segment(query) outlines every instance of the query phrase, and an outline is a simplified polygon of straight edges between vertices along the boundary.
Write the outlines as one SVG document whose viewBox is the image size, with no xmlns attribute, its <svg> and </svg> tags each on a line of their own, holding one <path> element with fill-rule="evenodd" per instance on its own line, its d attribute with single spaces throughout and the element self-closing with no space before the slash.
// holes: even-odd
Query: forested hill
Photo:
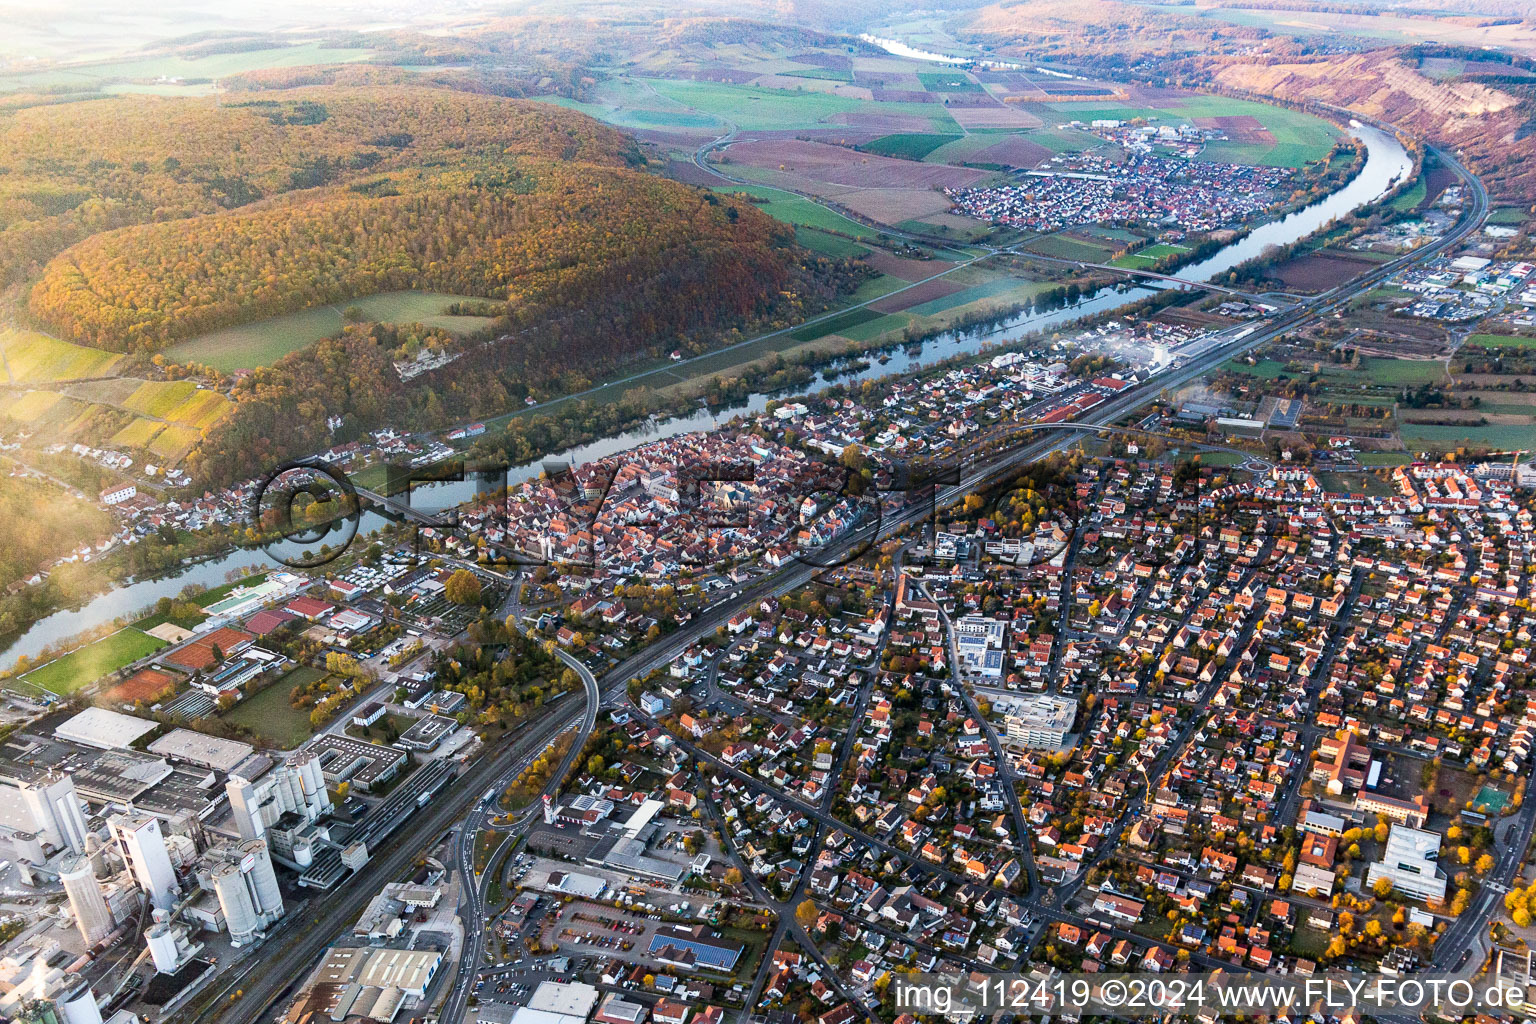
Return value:
<svg viewBox="0 0 1536 1024">
<path fill-rule="evenodd" d="M 554 107 L 438 89 L 385 87 L 281 92 L 218 98 L 162 98 L 143 96 L 38 105 L 0 111 L 0 282 L 27 276 L 66 247 L 102 230 L 233 210 L 299 190 L 348 184 L 397 169 L 517 155 L 618 165 L 638 159 L 631 140 L 613 129 Z"/>
<path fill-rule="evenodd" d="M 548 104 L 422 87 L 321 88 L 204 98 L 105 100 L 27 108 L 0 119 L 0 267 L 28 284 L 29 310 L 37 323 L 68 339 L 115 351 L 150 353 L 211 330 L 380 293 L 416 289 L 457 294 L 497 314 L 486 333 L 451 343 L 453 361 L 405 380 L 393 365 L 402 337 L 421 332 L 371 324 L 289 355 L 233 383 L 234 411 L 198 442 L 187 462 L 208 483 L 239 478 L 264 461 L 313 451 L 334 442 L 325 420 L 339 415 L 354 429 L 386 425 L 422 430 L 519 409 L 525 397 L 570 391 L 637 360 L 678 349 L 699 353 L 761 325 L 783 326 L 827 307 L 858 283 L 854 269 L 796 246 L 792 231 L 749 204 L 651 174 L 632 139 L 581 114 Z"/>
</svg>

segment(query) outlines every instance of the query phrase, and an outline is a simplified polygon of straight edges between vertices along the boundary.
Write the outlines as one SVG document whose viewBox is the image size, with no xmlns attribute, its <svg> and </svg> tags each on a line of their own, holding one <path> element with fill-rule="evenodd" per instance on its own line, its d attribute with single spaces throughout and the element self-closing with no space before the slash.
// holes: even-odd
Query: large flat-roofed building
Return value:
<svg viewBox="0 0 1536 1024">
<path fill-rule="evenodd" d="M 1440 834 L 1395 823 L 1391 828 L 1381 861 L 1370 866 L 1366 884 L 1373 887 L 1381 877 L 1391 880 L 1394 890 L 1421 899 L 1443 902 L 1447 888 L 1447 879 L 1440 873 L 1437 862 L 1441 839 Z"/>
<path fill-rule="evenodd" d="M 325 779 L 333 787 L 347 781 L 355 789 L 367 792 L 394 779 L 408 758 L 406 752 L 341 735 L 327 734 L 315 738 L 304 749 L 319 756 Z"/>
<path fill-rule="evenodd" d="M 442 951 L 332 947 L 315 974 L 314 985 L 358 986 L 362 989 L 394 989 L 404 995 L 419 998 L 424 996 L 443 959 Z M 368 998 L 365 992 L 359 992 L 352 1007 L 367 1003 Z M 344 1016 L 359 1015 L 356 1009 Z"/>
<path fill-rule="evenodd" d="M 1011 711 L 1005 717 L 1005 740 L 1014 746 L 1027 747 L 1057 748 L 1063 744 L 1075 721 L 1077 706 L 1076 700 L 1046 694 L 1015 700 Z"/>
<path fill-rule="evenodd" d="M 733 972 L 744 950 L 742 945 L 721 939 L 705 937 L 703 926 L 687 928 L 673 926 L 659 929 L 653 934 L 647 950 L 648 955 L 662 962 L 685 969 L 729 973 Z"/>
<path fill-rule="evenodd" d="M 447 737 L 454 732 L 458 725 L 457 720 L 436 714 L 428 714 L 415 722 L 398 738 L 401 744 L 415 750 L 425 752 L 433 750 Z"/>
<path fill-rule="evenodd" d="M 101 708 L 91 707 L 82 711 L 57 727 L 54 732 L 56 738 L 81 745 L 102 749 L 127 749 L 138 739 L 159 727 L 155 722 Z"/>
<path fill-rule="evenodd" d="M 236 740 L 212 736 L 184 728 L 178 728 L 150 743 L 147 750 L 175 761 L 180 761 L 228 773 L 254 753 L 254 748 L 251 744 Z"/>
</svg>

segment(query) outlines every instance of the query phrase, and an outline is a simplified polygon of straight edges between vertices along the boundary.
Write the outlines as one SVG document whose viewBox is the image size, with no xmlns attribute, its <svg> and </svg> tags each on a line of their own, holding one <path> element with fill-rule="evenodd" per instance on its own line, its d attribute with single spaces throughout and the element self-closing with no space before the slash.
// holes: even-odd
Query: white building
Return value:
<svg viewBox="0 0 1536 1024">
<path fill-rule="evenodd" d="M 100 500 L 107 505 L 119 504 L 136 496 L 136 487 L 133 483 L 110 486 L 100 492 Z"/>
<path fill-rule="evenodd" d="M 1075 721 L 1077 706 L 1076 700 L 1046 694 L 1021 699 L 1015 702 L 1012 712 L 1005 716 L 1005 742 L 1023 747 L 1056 748 L 1062 746 Z"/>
<path fill-rule="evenodd" d="M 81 854 L 86 853 L 86 838 L 89 833 L 80 800 L 70 774 L 54 771 L 32 782 L 23 783 L 18 787 L 0 787 L 0 823 L 11 830 L 33 833 L 44 845 Z"/>
<path fill-rule="evenodd" d="M 132 816 L 116 815 L 110 821 L 112 831 L 124 859 L 132 870 L 136 879 L 155 908 L 167 910 L 173 907 L 181 891 L 158 820 L 150 815 L 137 814 Z"/>
<path fill-rule="evenodd" d="M 1366 883 L 1373 887 L 1380 877 L 1392 880 L 1394 891 L 1425 900 L 1444 901 L 1448 881 L 1439 871 L 1437 859 L 1442 837 L 1437 833 L 1393 823 L 1380 863 L 1371 864 Z"/>
</svg>

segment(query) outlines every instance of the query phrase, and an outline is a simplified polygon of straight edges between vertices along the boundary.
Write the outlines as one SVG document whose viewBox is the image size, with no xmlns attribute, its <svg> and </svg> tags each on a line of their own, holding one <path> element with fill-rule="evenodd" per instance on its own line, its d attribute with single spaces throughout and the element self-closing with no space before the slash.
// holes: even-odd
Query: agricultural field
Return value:
<svg viewBox="0 0 1536 1024">
<path fill-rule="evenodd" d="M 957 70 L 950 72 L 918 72 L 917 77 L 926 91 L 940 93 L 984 92 L 981 86 L 962 71 Z"/>
<path fill-rule="evenodd" d="M 1466 344 L 1472 346 L 1482 348 L 1536 348 L 1536 337 L 1486 334 L 1473 334 L 1468 338 Z"/>
<path fill-rule="evenodd" d="M 1162 259 L 1189 251 L 1188 246 L 1162 243 L 1158 243 L 1118 258 L 1112 261 L 1112 265 L 1133 269 L 1143 269 Z"/>
<path fill-rule="evenodd" d="M 1062 233 L 1035 238 L 1022 246 L 1028 251 L 1055 258 L 1089 262 L 1102 262 L 1110 257 L 1115 250 L 1107 244 L 1096 243 Z"/>
<path fill-rule="evenodd" d="M 107 375 L 124 357 L 120 354 L 70 343 L 37 332 L 13 328 L 0 328 L 0 349 L 6 381 L 13 383 L 43 383 Z"/>
<path fill-rule="evenodd" d="M 790 333 L 790 337 L 799 342 L 811 341 L 832 334 L 842 334 L 848 329 L 882 318 L 883 314 L 868 307 L 860 307 L 808 325 Z"/>
<path fill-rule="evenodd" d="M 164 429 L 165 425 L 157 421 L 136 417 L 109 439 L 111 446 L 143 449 L 148 447 L 157 435 Z"/>
<path fill-rule="evenodd" d="M 942 105 L 911 102 L 877 102 L 819 92 L 802 92 L 706 82 L 659 79 L 638 80 L 666 99 L 746 131 L 802 129 L 834 125 L 875 127 L 881 122 L 898 122 L 913 129 L 960 134 L 956 123 Z"/>
<path fill-rule="evenodd" d="M 486 300 L 425 291 L 394 291 L 355 299 L 347 303 L 318 307 L 257 322 L 220 329 L 170 346 L 166 351 L 167 360 L 205 365 L 224 372 L 269 366 L 290 353 L 305 348 L 323 338 L 337 335 L 345 325 L 344 310 L 355 305 L 367 320 L 394 323 L 420 323 L 465 335 L 489 326 L 490 317 L 448 315 L 444 311 L 456 302 Z"/>
<path fill-rule="evenodd" d="M 1051 108 L 1064 120 L 1092 121 L 1096 119 L 1129 120 L 1146 119 L 1158 125 L 1192 124 L 1221 128 L 1230 139 L 1208 143 L 1200 158 L 1211 161 L 1295 168 L 1325 156 L 1340 137 L 1339 130 L 1323 119 L 1300 111 L 1227 97 L 1190 94 L 1143 105 L 1086 106 L 1081 104 L 1054 104 Z"/>
<path fill-rule="evenodd" d="M 114 80 L 154 80 L 162 78 L 215 79 L 253 70 L 359 62 L 375 56 L 371 49 L 327 47 L 316 41 L 293 46 L 268 48 L 195 57 L 171 55 L 71 66 L 39 71 L 0 75 L 0 92 L 62 88 L 83 89 L 101 87 Z"/>
<path fill-rule="evenodd" d="M 913 160 L 922 160 L 934 151 L 960 139 L 963 136 L 925 133 L 899 133 L 880 137 L 858 147 L 863 152 L 873 153 L 878 155 Z"/>
<path fill-rule="evenodd" d="M 717 192 L 748 195 L 759 209 L 778 220 L 799 227 L 813 228 L 820 231 L 849 236 L 858 239 L 873 240 L 878 234 L 873 228 L 848 218 L 819 204 L 790 192 L 765 186 L 723 185 L 714 187 Z"/>
<path fill-rule="evenodd" d="M 21 677 L 22 681 L 59 695 L 71 694 L 95 682 L 103 676 L 117 670 L 166 646 L 163 641 L 133 628 L 126 628 L 31 671 Z"/>
</svg>

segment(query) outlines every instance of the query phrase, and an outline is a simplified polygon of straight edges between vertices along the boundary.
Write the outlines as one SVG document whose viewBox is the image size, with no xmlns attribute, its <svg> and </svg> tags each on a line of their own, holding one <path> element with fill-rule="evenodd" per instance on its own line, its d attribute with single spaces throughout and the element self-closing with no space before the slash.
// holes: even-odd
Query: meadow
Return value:
<svg viewBox="0 0 1536 1024">
<path fill-rule="evenodd" d="M 442 293 L 410 290 L 379 293 L 342 304 L 327 305 L 211 332 L 171 345 L 165 352 L 168 360 L 206 365 L 225 372 L 269 366 L 290 353 L 306 347 L 323 338 L 336 335 L 345 324 L 343 313 L 348 306 L 357 306 L 367 320 L 395 323 L 418 323 L 441 328 L 457 334 L 467 334 L 486 326 L 492 321 L 485 317 L 448 315 L 443 310 L 466 297 Z"/>
<path fill-rule="evenodd" d="M 307 684 L 322 677 L 325 673 L 312 667 L 301 666 L 252 695 L 245 698 L 220 715 L 221 719 L 250 729 L 281 749 L 295 748 L 313 733 L 309 709 L 294 708 L 289 701 L 294 686 Z"/>
</svg>

